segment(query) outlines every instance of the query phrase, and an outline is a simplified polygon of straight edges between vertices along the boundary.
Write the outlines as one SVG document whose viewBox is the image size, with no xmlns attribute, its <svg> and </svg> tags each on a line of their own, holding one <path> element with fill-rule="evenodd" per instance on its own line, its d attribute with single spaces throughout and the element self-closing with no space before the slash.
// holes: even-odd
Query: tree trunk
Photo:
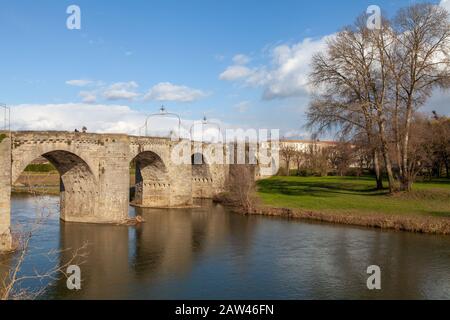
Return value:
<svg viewBox="0 0 450 320">
<path fill-rule="evenodd" d="M 377 150 L 374 150 L 373 156 L 374 168 L 375 175 L 376 181 L 376 189 L 378 190 L 382 190 L 383 188 L 383 180 L 382 176 L 381 171 L 379 160 L 379 154 Z"/>
<path fill-rule="evenodd" d="M 411 126 L 413 106 L 412 97 L 414 92 L 414 88 L 412 87 L 409 94 L 406 106 L 405 124 L 403 141 L 402 142 L 402 161 L 401 165 L 402 167 L 401 183 L 400 187 L 402 191 L 410 191 L 412 182 L 411 179 L 411 173 L 409 169 L 408 163 L 409 159 L 408 157 L 409 147 L 409 142 Z"/>
<path fill-rule="evenodd" d="M 445 159 L 444 164 L 445 162 L 446 176 L 446 177 L 450 179 L 450 173 L 449 169 L 450 165 L 449 164 L 449 160 L 447 159 Z"/>
<path fill-rule="evenodd" d="M 386 172 L 388 177 L 389 191 L 392 194 L 395 190 L 395 182 L 392 169 L 392 165 L 389 153 L 389 150 L 385 133 L 384 123 L 382 121 L 378 123 L 381 143 L 381 149 L 383 157 L 385 164 Z"/>
<path fill-rule="evenodd" d="M 450 167 L 447 160 L 446 162 L 445 160 L 445 170 L 447 173 L 447 179 L 450 179 L 450 174 L 449 167 Z"/>
<path fill-rule="evenodd" d="M 389 155 L 387 150 L 384 150 L 388 148 L 387 147 L 388 146 L 383 147 L 383 156 L 385 164 L 387 175 L 388 176 L 389 192 L 392 193 L 395 191 L 395 181 L 393 176 L 392 167 L 392 166 Z"/>
<path fill-rule="evenodd" d="M 414 177 L 412 177 L 408 174 L 407 176 L 404 172 L 404 174 L 401 178 L 400 185 L 400 190 L 402 191 L 409 192 L 412 190 L 412 186 L 414 179 Z"/>
</svg>

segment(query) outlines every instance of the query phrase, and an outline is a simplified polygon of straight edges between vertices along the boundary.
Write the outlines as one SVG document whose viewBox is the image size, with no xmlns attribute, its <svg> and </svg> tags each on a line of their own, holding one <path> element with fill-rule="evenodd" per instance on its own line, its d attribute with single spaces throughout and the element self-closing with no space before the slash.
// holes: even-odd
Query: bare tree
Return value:
<svg viewBox="0 0 450 320">
<path fill-rule="evenodd" d="M 431 136 L 431 141 L 433 149 L 433 169 L 437 177 L 441 177 L 444 170 L 441 168 L 445 168 L 446 177 L 450 178 L 450 117 L 439 116 L 436 112 L 433 112 L 433 118 L 431 121 L 431 128 L 429 132 Z"/>
<path fill-rule="evenodd" d="M 293 155 L 292 158 L 293 162 L 296 164 L 297 174 L 298 175 L 300 175 L 301 169 L 304 164 L 305 160 L 305 154 L 303 151 L 299 150 L 295 150 Z"/>
<path fill-rule="evenodd" d="M 286 143 L 281 143 L 280 150 L 280 155 L 281 159 L 285 162 L 286 166 L 286 175 L 289 176 L 290 176 L 291 163 L 296 153 L 296 149 Z"/>
<path fill-rule="evenodd" d="M 336 174 L 340 176 L 344 176 L 349 171 L 350 167 L 355 160 L 355 156 L 353 147 L 350 143 L 346 142 L 340 142 L 335 146 L 329 147 L 329 159 L 331 164 L 336 172 Z"/>
<path fill-rule="evenodd" d="M 397 39 L 400 52 L 398 55 L 402 62 L 397 59 L 391 59 L 403 68 L 396 72 L 400 75 L 398 89 L 397 87 L 401 112 L 396 115 L 395 121 L 400 123 L 401 136 L 395 138 L 401 138 L 400 144 L 400 180 L 402 190 L 410 191 L 416 173 L 412 170 L 414 159 L 410 159 L 411 137 L 414 133 L 412 123 L 416 112 L 426 101 L 437 87 L 444 88 L 449 87 L 450 75 L 450 32 L 449 13 L 444 9 L 438 6 L 430 4 L 417 4 L 400 10 L 395 20 L 395 26 L 397 30 Z"/>
<path fill-rule="evenodd" d="M 447 13 L 444 9 L 432 4 L 416 4 L 401 10 L 394 21 L 384 20 L 380 30 L 369 30 L 366 26 L 366 17 L 360 17 L 352 27 L 347 27 L 328 42 L 326 53 L 317 54 L 313 60 L 311 78 L 313 83 L 320 91 L 311 104 L 308 114 L 309 124 L 319 129 L 337 126 L 341 132 L 348 133 L 366 132 L 368 144 L 372 146 L 374 165 L 379 168 L 378 161 L 378 152 L 382 155 L 391 193 L 396 190 L 392 158 L 397 162 L 398 174 L 401 189 L 409 191 L 415 176 L 414 169 L 417 160 L 410 158 L 413 153 L 409 152 L 413 138 L 412 122 L 418 109 L 424 104 L 435 88 L 449 86 L 449 68 L 450 26 Z M 381 179 L 377 179 L 377 186 L 380 186 Z M 391 151 L 393 146 L 394 158 Z"/>
<path fill-rule="evenodd" d="M 255 165 L 230 165 L 230 173 L 228 181 L 227 186 L 228 191 L 226 199 L 230 204 L 240 208 L 244 213 L 251 213 L 254 211 L 257 204 L 256 190 L 255 175 Z"/>
<path fill-rule="evenodd" d="M 80 248 L 60 250 L 52 250 L 44 254 L 48 259 L 51 264 L 51 266 L 45 270 L 40 270 L 34 269 L 34 273 L 28 274 L 23 270 L 24 264 L 32 254 L 31 242 L 33 238 L 42 228 L 55 211 L 49 204 L 50 203 L 45 197 L 39 196 L 35 189 L 31 187 L 29 193 L 33 194 L 37 204 L 36 215 L 33 222 L 27 227 L 15 226 L 19 231 L 14 233 L 14 251 L 8 254 L 0 256 L 0 265 L 2 272 L 0 275 L 0 300 L 31 300 L 40 297 L 48 288 L 50 282 L 66 276 L 66 271 L 68 266 L 76 263 L 78 266 L 82 264 L 87 256 L 87 242 Z M 42 285 L 34 289 L 26 287 L 25 284 L 30 281 L 35 281 Z M 68 253 L 69 259 L 63 262 L 57 258 L 64 252 Z"/>
<path fill-rule="evenodd" d="M 310 145 L 309 145 L 305 154 L 305 158 L 306 168 L 309 174 L 317 176 L 325 176 L 328 174 L 330 167 L 330 147 L 320 147 L 315 139 Z"/>
<path fill-rule="evenodd" d="M 387 85 L 387 79 L 385 69 L 381 72 L 374 67 L 377 63 L 377 56 L 373 41 L 373 31 L 367 29 L 365 22 L 367 18 L 363 16 L 358 18 L 354 25 L 347 27 L 327 43 L 327 51 L 314 56 L 312 64 L 311 81 L 320 93 L 314 97 L 307 114 L 309 126 L 320 132 L 332 128 L 336 128 L 344 135 L 355 135 L 364 131 L 368 143 L 371 147 L 376 176 L 377 187 L 382 189 L 382 181 L 379 160 L 379 153 L 383 155 L 391 191 L 394 191 L 394 181 L 391 162 L 388 150 L 388 141 L 386 135 L 386 118 L 384 114 L 384 102 Z M 389 29 L 385 21 L 382 28 Z"/>
</svg>

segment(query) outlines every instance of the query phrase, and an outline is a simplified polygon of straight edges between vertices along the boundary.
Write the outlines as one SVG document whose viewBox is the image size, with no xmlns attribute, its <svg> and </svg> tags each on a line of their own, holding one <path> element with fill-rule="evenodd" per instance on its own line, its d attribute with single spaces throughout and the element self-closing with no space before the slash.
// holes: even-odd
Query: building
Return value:
<svg viewBox="0 0 450 320">
<path fill-rule="evenodd" d="M 313 149 L 318 151 L 323 149 L 326 148 L 335 146 L 339 143 L 335 141 L 331 141 L 309 140 L 297 140 L 281 139 L 279 145 L 280 145 L 280 149 L 285 148 L 290 148 L 296 151 L 300 151 L 305 152 L 311 150 L 312 147 Z"/>
</svg>

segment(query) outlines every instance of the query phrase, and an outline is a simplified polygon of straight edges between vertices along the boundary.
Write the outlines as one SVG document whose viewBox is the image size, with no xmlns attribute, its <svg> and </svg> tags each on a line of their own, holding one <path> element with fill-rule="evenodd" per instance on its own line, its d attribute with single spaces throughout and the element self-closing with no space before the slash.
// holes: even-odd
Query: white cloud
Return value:
<svg viewBox="0 0 450 320">
<path fill-rule="evenodd" d="M 89 132 L 102 133 L 116 133 L 137 134 L 144 123 L 146 115 L 141 112 L 133 110 L 130 107 L 122 105 L 110 105 L 77 103 L 67 103 L 63 104 L 43 104 L 39 105 L 25 104 L 12 106 L 12 128 L 15 130 L 53 130 L 72 131 L 86 126 Z M 151 123 L 152 129 L 167 134 L 176 124 L 175 119 L 165 119 L 163 118 Z"/>
<path fill-rule="evenodd" d="M 162 82 L 152 87 L 145 96 L 145 99 L 149 100 L 166 101 L 189 102 L 195 101 L 202 98 L 208 95 L 201 90 L 190 88 L 186 86 L 175 85 L 169 82 Z"/>
<path fill-rule="evenodd" d="M 66 81 L 67 86 L 68 85 L 80 87 L 89 86 L 87 85 L 93 84 L 93 81 L 89 80 L 81 79 L 77 79 L 79 80 L 70 80 Z"/>
<path fill-rule="evenodd" d="M 220 80 L 231 81 L 240 80 L 248 77 L 252 74 L 252 70 L 245 66 L 237 65 L 232 65 L 234 66 L 229 66 L 219 77 Z"/>
<path fill-rule="evenodd" d="M 126 106 L 114 105 L 94 105 L 82 103 L 68 103 L 64 104 L 45 104 L 39 105 L 25 104 L 12 106 L 12 125 L 15 130 L 65 130 L 72 131 L 76 128 L 80 128 L 85 125 L 91 132 L 131 132 L 142 120 L 137 113 Z"/>
<path fill-rule="evenodd" d="M 12 113 L 11 124 L 13 130 L 55 130 L 72 132 L 76 129 L 80 129 L 86 125 L 88 132 L 99 133 L 120 133 L 134 135 L 145 134 L 145 130 L 144 125 L 147 114 L 146 113 L 134 110 L 127 106 L 121 105 L 111 105 L 76 103 L 67 103 L 63 104 L 27 104 L 15 105 L 11 107 Z M 181 137 L 185 138 L 189 138 L 190 134 L 190 129 L 195 121 L 182 119 L 181 125 L 179 128 L 178 118 L 161 116 L 162 117 L 149 118 L 148 129 L 149 136 L 162 136 L 169 137 L 171 132 L 181 132 Z M 203 130 L 203 137 L 209 136 L 216 137 L 218 133 L 216 127 L 205 127 Z M 215 123 L 222 124 L 219 120 L 211 120 Z M 203 122 L 199 119 L 195 123 L 200 124 Z"/>
<path fill-rule="evenodd" d="M 220 79 L 230 81 L 242 80 L 249 85 L 263 88 L 263 98 L 269 100 L 279 98 L 283 98 L 299 96 L 304 96 L 310 93 L 310 89 L 308 85 L 308 77 L 311 59 L 315 53 L 322 51 L 325 49 L 327 39 L 334 36 L 330 35 L 319 39 L 315 39 L 307 38 L 300 42 L 293 45 L 279 45 L 271 50 L 271 60 L 269 65 L 252 68 L 236 64 L 227 68 L 220 76 Z"/>
<path fill-rule="evenodd" d="M 79 94 L 80 97 L 82 97 L 82 101 L 86 103 L 95 103 L 97 99 L 97 97 L 96 92 L 92 91 L 81 91 Z"/>
<path fill-rule="evenodd" d="M 250 108 L 251 104 L 249 101 L 242 101 L 235 105 L 234 108 L 236 110 L 240 113 L 244 113 L 245 112 Z"/>
<path fill-rule="evenodd" d="M 333 36 L 328 36 L 317 40 L 313 40 L 308 38 L 292 46 L 284 45 L 276 47 L 273 51 L 273 61 L 274 67 L 270 72 L 269 80 L 264 90 L 264 98 L 268 99 L 281 98 L 296 96 L 302 96 L 311 92 L 308 83 L 308 77 L 310 70 L 310 65 L 313 55 L 325 49 L 327 39 Z"/>
<path fill-rule="evenodd" d="M 132 100 L 140 95 L 135 91 L 138 87 L 137 83 L 133 81 L 129 81 L 131 82 L 121 82 L 115 83 L 109 86 L 103 93 L 104 97 L 108 100 Z"/>
<path fill-rule="evenodd" d="M 444 8 L 450 13 L 450 0 L 441 0 L 440 5 L 440 6 Z"/>
<path fill-rule="evenodd" d="M 245 65 L 249 63 L 251 59 L 246 55 L 242 54 L 238 54 L 233 57 L 233 62 L 238 65 Z"/>
</svg>

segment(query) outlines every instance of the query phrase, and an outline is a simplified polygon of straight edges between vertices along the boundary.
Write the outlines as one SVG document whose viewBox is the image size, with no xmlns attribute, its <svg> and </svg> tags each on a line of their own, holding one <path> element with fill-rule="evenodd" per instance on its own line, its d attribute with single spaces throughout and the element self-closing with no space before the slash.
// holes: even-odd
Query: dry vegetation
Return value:
<svg viewBox="0 0 450 320">
<path fill-rule="evenodd" d="M 235 165 L 230 167 L 230 174 L 227 181 L 227 191 L 220 195 L 215 197 L 214 201 L 220 202 L 234 208 L 238 211 L 245 214 L 249 213 L 255 210 L 259 202 L 256 194 L 255 171 L 255 166 L 249 165 Z"/>
<path fill-rule="evenodd" d="M 79 266 L 82 265 L 87 257 L 87 250 L 88 244 L 84 243 L 81 247 L 77 248 L 62 250 L 54 249 L 44 253 L 34 253 L 34 249 L 31 244 L 33 237 L 43 229 L 50 218 L 58 212 L 58 209 L 51 205 L 47 197 L 42 197 L 39 190 L 29 187 L 27 193 L 33 194 L 36 206 L 35 215 L 33 221 L 26 225 L 13 225 L 13 250 L 9 253 L 0 255 L 0 300 L 32 300 L 41 297 L 52 283 L 58 279 L 67 277 L 66 271 L 69 266 L 75 264 Z M 26 261 L 36 254 L 40 256 L 45 256 L 51 265 L 43 271 L 33 267 L 33 272 L 28 273 L 23 269 Z M 26 285 L 31 282 L 38 283 L 38 286 L 29 287 Z M 59 259 L 64 252 L 65 262 Z"/>
<path fill-rule="evenodd" d="M 277 216 L 296 219 L 300 219 L 313 220 L 322 222 L 343 224 L 350 225 L 367 227 L 385 229 L 391 229 L 399 231 L 407 231 L 420 233 L 443 234 L 447 235 L 450 234 L 450 219 L 439 217 L 427 217 L 411 216 L 397 215 L 349 213 L 324 213 L 299 209 L 260 207 L 252 212 L 252 214 L 271 216 Z"/>
</svg>

